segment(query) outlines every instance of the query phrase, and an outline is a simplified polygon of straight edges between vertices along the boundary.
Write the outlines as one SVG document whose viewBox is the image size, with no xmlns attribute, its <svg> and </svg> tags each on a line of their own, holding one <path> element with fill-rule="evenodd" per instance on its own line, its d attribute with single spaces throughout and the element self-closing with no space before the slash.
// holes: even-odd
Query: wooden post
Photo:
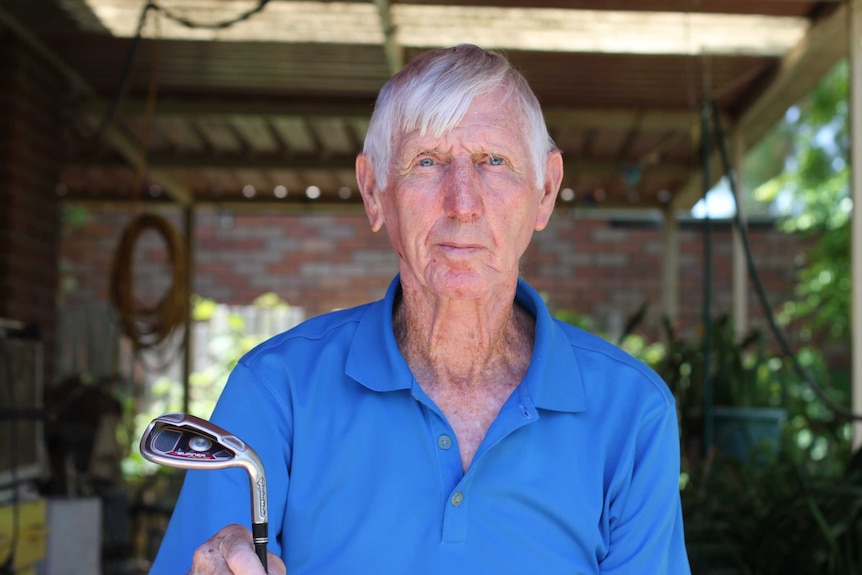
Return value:
<svg viewBox="0 0 862 575">
<path fill-rule="evenodd" d="M 184 223 L 186 271 L 186 285 L 188 289 L 187 297 L 190 299 L 187 303 L 185 322 L 185 333 L 182 356 L 183 360 L 182 371 L 183 393 L 183 412 L 189 413 L 190 405 L 190 379 L 193 367 L 192 347 L 193 333 L 191 298 L 194 288 L 194 254 L 195 210 L 194 205 L 190 204 L 183 209 Z M 195 414 L 204 417 L 209 417 L 210 414 Z"/>
<path fill-rule="evenodd" d="M 862 146 L 852 145 L 850 149 L 851 175 L 851 195 L 853 202 L 851 229 L 851 268 L 852 310 L 851 314 L 852 328 L 852 351 L 851 355 L 852 369 L 852 407 L 854 413 L 862 413 Z M 862 0 L 850 0 L 849 5 L 850 15 L 849 19 L 848 50 L 849 54 L 851 141 L 856 142 L 862 141 Z M 862 422 L 855 421 L 853 425 L 853 450 L 858 449 L 862 444 Z"/>
<path fill-rule="evenodd" d="M 733 272 L 732 302 L 735 333 L 737 339 L 741 339 L 748 330 L 748 269 L 742 239 L 742 235 L 739 225 L 746 226 L 745 200 L 746 192 L 742 176 L 744 165 L 745 144 L 740 130 L 735 130 L 734 135 L 733 158 L 733 173 L 728 175 L 735 178 L 736 206 L 739 224 L 734 223 L 732 228 L 733 234 L 732 254 Z"/>
<path fill-rule="evenodd" d="M 662 273 L 662 313 L 673 324 L 678 319 L 679 299 L 679 248 L 678 223 L 675 216 L 675 211 L 669 206 L 663 213 L 663 233 L 662 240 L 663 244 Z"/>
</svg>

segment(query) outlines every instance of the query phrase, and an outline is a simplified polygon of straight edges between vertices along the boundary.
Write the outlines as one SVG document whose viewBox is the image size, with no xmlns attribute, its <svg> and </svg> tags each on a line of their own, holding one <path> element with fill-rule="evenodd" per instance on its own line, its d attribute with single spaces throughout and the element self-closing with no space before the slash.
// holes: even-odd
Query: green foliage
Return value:
<svg viewBox="0 0 862 575">
<path fill-rule="evenodd" d="M 205 365 L 189 376 L 189 412 L 205 418 L 210 416 L 231 372 L 241 357 L 271 334 L 250 334 L 242 315 L 229 312 L 224 322 L 213 322 L 220 307 L 216 301 L 194 295 L 192 299 L 192 317 L 195 322 L 210 323 L 209 339 L 206 343 Z M 158 472 L 159 467 L 144 460 L 139 452 L 137 441 L 151 420 L 167 412 L 182 410 L 183 384 L 166 377 L 161 377 L 149 386 L 136 414 L 130 399 L 126 413 L 134 413 L 132 428 L 126 439 L 129 446 L 129 455 L 123 462 L 123 472 L 128 477 L 133 478 Z M 266 293 L 253 300 L 253 306 L 273 309 L 288 307 L 288 303 L 274 294 Z"/>
<path fill-rule="evenodd" d="M 765 466 L 745 465 L 714 453 L 696 472 L 689 489 L 682 491 L 687 541 L 693 573 L 700 575 L 845 575 L 862 574 L 862 475 L 856 463 L 837 476 L 813 475 L 800 468 L 792 459 L 781 457 Z"/>
<path fill-rule="evenodd" d="M 699 575 L 862 574 L 859 545 L 862 532 L 858 525 L 862 508 L 862 474 L 848 468 L 850 426 L 832 413 L 786 358 L 769 351 L 764 334 L 756 331 L 737 339 L 731 321 L 723 316 L 713 323 L 710 360 L 707 366 L 703 339 L 690 342 L 680 339 L 666 323 L 667 353 L 651 363 L 673 391 L 679 408 L 682 455 L 681 495 L 683 502 L 687 543 L 694 573 Z M 781 431 L 778 450 L 757 445 L 743 462 L 717 449 L 702 453 L 704 422 L 704 384 L 706 372 L 713 378 L 715 405 L 781 407 L 788 415 Z M 800 352 L 800 362 L 834 401 L 846 405 L 850 393 L 846 381 L 828 387 L 829 373 L 821 355 L 810 348 Z"/>
<path fill-rule="evenodd" d="M 785 155 L 784 170 L 756 189 L 757 199 L 772 202 L 782 217 L 781 227 L 789 233 L 808 235 L 815 241 L 798 273 L 797 299 L 784 303 L 777 317 L 780 326 L 797 334 L 800 341 L 812 343 L 795 352 L 802 372 L 786 356 L 758 351 L 740 366 L 734 355 L 715 353 L 717 362 L 733 373 L 745 368 L 757 388 L 773 398 L 780 397 L 780 405 L 788 412 L 779 451 L 764 463 L 734 461 L 713 450 L 698 462 L 687 461 L 687 483 L 682 492 L 688 545 L 694 573 L 701 575 L 724 574 L 754 575 L 801 574 L 862 575 L 862 462 L 859 454 L 851 461 L 849 423 L 830 408 L 823 398 L 844 407 L 850 404 L 850 377 L 829 367 L 821 352 L 823 339 L 846 346 L 849 342 L 850 279 L 849 246 L 851 200 L 849 194 L 848 68 L 846 62 L 839 64 L 803 102 L 789 113 L 773 138 L 759 147 L 759 158 L 764 158 L 764 146 Z M 670 365 L 677 367 L 677 393 L 691 393 L 693 381 L 682 376 L 698 372 L 698 353 L 682 345 L 684 353 L 673 348 Z M 687 397 L 679 395 L 684 409 Z M 718 345 L 726 344 L 718 334 Z"/>
<path fill-rule="evenodd" d="M 848 86 L 848 63 L 842 62 L 821 83 L 747 159 L 758 164 L 745 174 L 747 182 L 769 180 L 756 189 L 756 198 L 777 208 L 785 232 L 810 236 L 813 244 L 798 272 L 797 298 L 782 305 L 776 320 L 787 331 L 793 331 L 804 346 L 795 353 L 802 372 L 758 331 L 738 339 L 728 318 L 716 318 L 710 335 L 710 355 L 704 354 L 705 340 L 683 341 L 666 322 L 662 347 L 627 337 L 621 344 L 653 367 L 663 377 L 676 397 L 680 418 L 682 469 L 680 481 L 688 548 L 695 575 L 862 575 L 862 453 L 851 460 L 851 426 L 823 400 L 843 406 L 850 405 L 850 377 L 829 367 L 822 353 L 824 338 L 833 349 L 850 348 L 850 234 Z M 703 453 L 706 375 L 713 382 L 714 405 L 782 407 L 787 415 L 777 452 L 754 452 L 742 462 L 716 449 Z"/>
<path fill-rule="evenodd" d="M 787 232 L 811 235 L 817 239 L 807 255 L 797 288 L 798 300 L 785 305 L 779 317 L 783 325 L 803 319 L 808 323 L 802 336 L 809 338 L 822 334 L 834 341 L 845 341 L 849 338 L 850 282 L 850 218 L 852 203 L 849 194 L 849 170 L 848 155 L 849 145 L 848 64 L 843 60 L 798 107 L 798 115 L 786 117 L 782 130 L 792 133 L 792 148 L 787 158 L 785 171 L 759 187 L 754 194 L 762 201 L 784 200 L 783 227 Z"/>
<path fill-rule="evenodd" d="M 795 371 L 789 359 L 770 350 L 767 335 L 756 330 L 739 339 L 729 317 L 717 317 L 712 324 L 710 362 L 706 362 L 704 338 L 682 339 L 665 320 L 664 342 L 651 342 L 634 332 L 643 315 L 640 309 L 628 322 L 621 346 L 653 367 L 663 377 L 674 394 L 679 409 L 682 462 L 680 481 L 687 545 L 694 575 L 757 575 L 862 574 L 862 462 L 850 466 L 850 427 L 827 407 L 804 378 Z M 756 446 L 745 461 L 715 449 L 703 454 L 704 375 L 708 372 L 713 379 L 716 405 L 780 407 L 788 413 L 776 450 Z M 821 354 L 808 347 L 799 352 L 799 362 L 832 400 L 844 405 L 849 401 L 849 379 L 831 374 Z M 580 321 L 578 313 L 555 315 Z"/>
<path fill-rule="evenodd" d="M 766 183 L 778 180 L 778 176 L 784 172 L 786 159 L 792 148 L 793 142 L 793 134 L 792 127 L 786 122 L 781 122 L 747 153 L 743 168 L 743 187 L 748 190 L 762 189 L 760 197 L 752 194 L 743 195 L 739 200 L 743 202 L 746 215 L 769 214 L 769 206 L 764 201 L 762 197 L 766 192 L 766 188 L 762 188 Z M 775 190 L 771 198 L 765 201 L 772 201 L 779 190 Z"/>
<path fill-rule="evenodd" d="M 79 204 L 63 204 L 61 210 L 60 215 L 64 227 L 73 228 L 79 228 L 90 222 L 91 217 L 88 209 L 86 206 Z"/>
<path fill-rule="evenodd" d="M 593 331 L 593 323 L 590 317 L 573 310 L 564 309 L 555 311 L 552 315 L 558 319 L 587 331 Z"/>
<path fill-rule="evenodd" d="M 850 404 L 850 381 L 847 374 L 830 370 L 816 342 L 828 341 L 848 345 L 850 297 L 849 237 L 851 204 L 849 194 L 848 68 L 845 62 L 839 64 L 803 102 L 789 113 L 770 141 L 764 142 L 755 158 L 765 158 L 764 148 L 786 154 L 784 170 L 756 189 L 757 198 L 779 208 L 784 231 L 812 236 L 814 242 L 799 273 L 796 300 L 784 303 L 778 318 L 780 325 L 813 344 L 795 352 L 804 374 L 784 355 L 756 352 L 753 362 L 740 364 L 735 357 L 716 352 L 719 370 L 746 371 L 766 397 L 778 398 L 788 414 L 782 437 L 781 450 L 763 465 L 734 461 L 717 452 L 710 452 L 701 462 L 688 468 L 686 488 L 682 490 L 688 544 L 694 573 L 756 575 L 793 574 L 862 575 L 862 462 L 850 458 L 850 425 L 827 405 L 821 395 L 842 407 Z M 698 371 L 696 353 L 689 349 L 686 361 L 675 350 L 678 388 L 687 393 L 682 375 Z M 726 344 L 717 334 L 717 346 Z"/>
<path fill-rule="evenodd" d="M 773 407 L 782 405 L 781 387 L 775 384 L 775 370 L 779 367 L 765 351 L 765 334 L 758 330 L 752 331 L 738 341 L 733 322 L 729 316 L 721 316 L 712 322 L 708 366 L 705 341 L 688 342 L 677 337 L 669 323 L 665 322 L 666 340 L 670 342 L 668 354 L 658 363 L 653 366 L 666 381 L 682 406 L 694 407 L 703 405 L 705 401 L 703 383 L 708 375 L 713 384 L 712 402 L 716 405 L 743 407 Z"/>
</svg>

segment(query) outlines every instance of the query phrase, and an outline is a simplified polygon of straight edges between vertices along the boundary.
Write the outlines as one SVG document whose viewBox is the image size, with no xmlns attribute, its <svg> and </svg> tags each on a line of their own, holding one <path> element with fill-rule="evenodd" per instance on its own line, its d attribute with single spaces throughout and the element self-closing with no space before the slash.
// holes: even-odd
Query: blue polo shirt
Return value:
<svg viewBox="0 0 862 575">
<path fill-rule="evenodd" d="M 674 401 L 664 382 L 649 368 L 606 341 L 552 318 L 540 296 L 524 282 L 518 284 L 516 300 L 537 318 L 534 351 L 528 371 L 491 426 L 468 471 L 463 474 L 457 440 L 445 417 L 418 385 L 398 349 L 392 327 L 393 302 L 401 285 L 396 277 L 382 301 L 317 317 L 260 345 L 243 358 L 233 372 L 211 420 L 244 439 L 262 456 L 269 482 L 269 550 L 283 557 L 290 575 L 395 574 L 483 575 L 488 574 L 581 574 L 672 575 L 689 573 L 679 498 L 679 439 Z M 251 505 L 248 476 L 241 470 L 189 472 L 151 575 L 182 574 L 188 569 L 194 549 L 227 523 L 250 525 Z"/>
</svg>

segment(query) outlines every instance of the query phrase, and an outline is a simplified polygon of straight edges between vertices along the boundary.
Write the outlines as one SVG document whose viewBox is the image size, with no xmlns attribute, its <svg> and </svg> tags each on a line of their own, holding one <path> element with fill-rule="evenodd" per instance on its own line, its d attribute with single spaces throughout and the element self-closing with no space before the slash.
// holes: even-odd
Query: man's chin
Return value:
<svg viewBox="0 0 862 575">
<path fill-rule="evenodd" d="M 480 273 L 475 270 L 449 269 L 445 273 L 433 274 L 429 283 L 431 290 L 440 296 L 455 299 L 476 299 L 494 295 L 495 290 L 499 290 L 501 285 L 499 276 L 495 274 Z"/>
</svg>

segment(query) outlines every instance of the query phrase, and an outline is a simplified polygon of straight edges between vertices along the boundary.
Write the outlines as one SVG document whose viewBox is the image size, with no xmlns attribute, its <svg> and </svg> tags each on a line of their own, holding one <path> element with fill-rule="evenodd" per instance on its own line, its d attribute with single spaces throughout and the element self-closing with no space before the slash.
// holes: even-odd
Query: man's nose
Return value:
<svg viewBox="0 0 862 575">
<path fill-rule="evenodd" d="M 464 221 L 468 221 L 474 219 L 480 215 L 482 211 L 481 182 L 477 171 L 477 167 L 470 158 L 458 158 L 451 163 L 444 182 L 445 208 L 449 217 Z"/>
</svg>

